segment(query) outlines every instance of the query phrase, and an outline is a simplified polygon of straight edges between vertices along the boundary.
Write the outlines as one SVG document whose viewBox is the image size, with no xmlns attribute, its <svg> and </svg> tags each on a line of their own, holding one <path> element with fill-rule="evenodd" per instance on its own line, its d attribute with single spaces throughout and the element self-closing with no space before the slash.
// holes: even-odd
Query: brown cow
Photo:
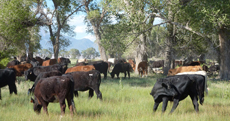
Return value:
<svg viewBox="0 0 230 121">
<path fill-rule="evenodd" d="M 36 85 L 34 91 L 34 98 L 35 99 L 31 98 L 31 102 L 33 102 L 33 108 L 35 112 L 40 113 L 41 111 L 42 106 L 44 111 L 47 115 L 48 113 L 47 108 L 49 103 L 52 102 L 58 102 L 60 103 L 61 113 L 62 115 L 63 113 L 64 115 L 66 106 L 65 99 L 67 100 L 68 106 L 72 115 L 75 110 L 74 101 L 73 99 L 74 83 L 72 78 L 65 76 L 54 76 L 46 78 L 41 78 Z"/>
<path fill-rule="evenodd" d="M 139 76 L 143 77 L 145 75 L 147 78 L 148 70 L 148 63 L 145 61 L 140 62 L 138 65 L 138 69 L 137 67 L 139 74 Z"/>
<path fill-rule="evenodd" d="M 57 63 L 57 60 L 55 59 L 51 59 L 49 60 L 43 61 L 42 66 L 48 66 L 53 65 Z"/>
<path fill-rule="evenodd" d="M 202 67 L 200 66 L 182 66 L 180 67 L 179 67 L 175 69 L 169 69 L 167 77 L 168 76 L 172 76 L 178 74 L 176 73 L 189 72 L 202 71 Z"/>
<path fill-rule="evenodd" d="M 136 65 L 135 62 L 131 59 L 128 60 L 128 61 L 132 67 L 135 72 Z"/>
<path fill-rule="evenodd" d="M 78 71 L 82 71 L 87 72 L 88 71 L 95 70 L 95 67 L 92 65 L 87 65 L 83 66 L 75 66 L 67 69 L 65 73 L 75 72 Z"/>
<path fill-rule="evenodd" d="M 26 63 L 24 64 L 17 65 L 8 67 L 10 68 L 14 68 L 16 71 L 16 76 L 21 76 L 25 73 L 23 72 L 33 67 L 33 65 L 29 63 Z"/>
</svg>

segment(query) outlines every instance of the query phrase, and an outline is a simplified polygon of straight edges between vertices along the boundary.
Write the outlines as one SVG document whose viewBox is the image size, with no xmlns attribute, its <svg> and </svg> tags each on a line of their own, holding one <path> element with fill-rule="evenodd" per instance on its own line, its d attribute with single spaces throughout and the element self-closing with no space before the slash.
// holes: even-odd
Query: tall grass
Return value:
<svg viewBox="0 0 230 121">
<path fill-rule="evenodd" d="M 229 90 L 230 86 L 229 82 L 225 81 L 209 81 L 208 85 L 210 90 L 209 89 L 209 94 L 205 98 L 204 104 L 199 106 L 200 112 L 196 113 L 193 107 L 191 99 L 189 97 L 182 101 L 180 103 L 177 108 L 172 115 L 168 115 L 169 111 L 170 112 L 172 105 L 170 101 L 166 111 L 163 115 L 161 112 L 161 108 L 162 104 L 159 106 L 157 111 L 154 114 L 152 108 L 153 110 L 154 101 L 150 93 L 153 86 L 157 78 L 164 77 L 161 75 L 156 75 L 152 74 L 145 78 L 141 78 L 134 74 L 131 74 L 131 79 L 111 79 L 110 76 L 106 80 L 102 80 L 100 88 L 104 100 L 100 101 L 95 94 L 92 99 L 88 99 L 88 91 L 84 92 L 79 92 L 79 97 L 74 97 L 75 104 L 76 108 L 76 112 L 72 118 L 68 107 L 66 108 L 66 112 L 64 116 L 61 116 L 60 106 L 59 103 L 50 103 L 48 107 L 49 116 L 45 115 L 42 109 L 40 116 L 33 111 L 33 104 L 29 102 L 32 95 L 27 95 L 27 90 L 31 87 L 33 83 L 28 81 L 24 81 L 24 77 L 19 78 L 22 80 L 20 84 L 17 83 L 18 95 L 9 95 L 9 91 L 8 87 L 2 88 L 2 100 L 0 100 L 0 121 L 41 121 L 56 121 L 60 120 L 65 121 L 71 120 L 90 121 L 90 120 L 97 121 L 148 121 L 153 120 L 160 121 L 164 120 L 177 121 L 191 121 L 218 120 L 225 121 L 229 120 L 230 108 L 230 103 L 229 99 L 230 97 Z M 124 76 L 124 74 L 120 74 L 120 78 Z"/>
</svg>

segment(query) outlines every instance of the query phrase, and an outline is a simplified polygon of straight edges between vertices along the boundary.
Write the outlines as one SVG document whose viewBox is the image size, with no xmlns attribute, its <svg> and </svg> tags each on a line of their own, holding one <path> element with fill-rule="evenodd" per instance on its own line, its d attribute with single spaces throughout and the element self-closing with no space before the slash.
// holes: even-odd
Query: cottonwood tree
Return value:
<svg viewBox="0 0 230 121">
<path fill-rule="evenodd" d="M 52 1 L 54 8 L 52 11 L 49 7 L 47 10 L 47 14 L 46 12 L 45 14 L 48 20 L 50 20 L 54 23 L 52 25 L 48 25 L 48 28 L 50 36 L 50 40 L 53 47 L 54 56 L 57 60 L 59 52 L 59 51 L 61 48 L 69 45 L 69 43 L 68 39 L 64 37 L 64 33 L 70 35 L 68 36 L 73 36 L 74 33 L 72 28 L 67 23 L 71 16 L 72 16 L 81 10 L 82 5 L 83 6 L 80 1 L 70 0 L 52 0 Z"/>
<path fill-rule="evenodd" d="M 82 55 L 81 54 L 78 49 L 70 49 L 69 53 L 71 57 L 71 58 L 76 59 L 74 58 L 78 58 Z"/>
<path fill-rule="evenodd" d="M 87 14 L 86 18 L 86 22 L 87 22 L 89 27 L 92 27 L 93 32 L 96 38 L 96 42 L 98 43 L 99 50 L 101 59 L 107 61 L 108 57 L 107 58 L 106 52 L 103 46 L 101 46 L 101 41 L 102 37 L 101 32 L 101 28 L 100 28 L 104 23 L 108 22 L 109 19 L 106 18 L 108 13 L 107 12 L 105 8 L 106 7 L 108 7 L 108 2 L 109 1 L 105 0 L 104 4 L 105 2 L 104 6 L 100 7 L 98 5 L 96 1 L 94 0 L 83 0 L 84 2 L 85 7 L 85 11 Z"/>
<path fill-rule="evenodd" d="M 93 47 L 89 48 L 85 50 L 84 50 L 81 52 L 83 57 L 87 59 L 95 59 L 95 58 L 100 56 L 98 52 L 93 48 L 91 48 Z"/>
</svg>

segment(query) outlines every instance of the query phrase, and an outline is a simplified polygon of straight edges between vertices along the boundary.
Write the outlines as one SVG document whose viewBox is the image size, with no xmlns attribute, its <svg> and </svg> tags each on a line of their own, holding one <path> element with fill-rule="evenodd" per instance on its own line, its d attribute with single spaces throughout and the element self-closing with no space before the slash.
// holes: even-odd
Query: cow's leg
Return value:
<svg viewBox="0 0 230 121">
<path fill-rule="evenodd" d="M 153 108 L 153 112 L 155 112 L 157 109 L 160 103 L 156 102 L 155 103 Z"/>
<path fill-rule="evenodd" d="M 97 86 L 94 86 L 93 89 L 97 95 L 97 99 L 98 97 L 101 101 L 102 99 L 102 94 L 99 89 L 99 88 L 98 84 Z"/>
<path fill-rule="evenodd" d="M 10 95 L 11 94 L 14 92 L 16 95 L 17 93 L 17 89 L 15 83 L 11 83 L 13 84 L 9 84 Z"/>
<path fill-rule="evenodd" d="M 128 76 L 130 80 L 130 72 L 128 70 Z"/>
<path fill-rule="evenodd" d="M 65 113 L 66 104 L 65 103 L 65 98 L 60 98 L 60 97 L 59 95 L 59 100 L 61 111 L 61 115 L 64 115 Z"/>
<path fill-rule="evenodd" d="M 73 99 L 74 98 L 70 95 L 66 98 L 67 100 L 68 106 L 71 113 L 72 116 L 73 114 L 76 110 L 75 105 Z"/>
<path fill-rule="evenodd" d="M 43 110 L 48 116 L 48 111 L 47 106 L 48 108 L 48 102 L 44 102 L 41 98 L 39 99 L 43 108 Z"/>
<path fill-rule="evenodd" d="M 1 87 L 0 90 L 0 101 L 2 99 L 1 96 Z"/>
<path fill-rule="evenodd" d="M 116 74 L 118 79 L 119 79 L 119 73 Z"/>
<path fill-rule="evenodd" d="M 163 103 L 162 108 L 162 112 L 164 113 L 167 107 L 168 101 L 168 97 L 163 97 L 162 99 Z"/>
<path fill-rule="evenodd" d="M 126 79 L 126 75 L 127 75 L 125 70 L 124 73 Z"/>
<path fill-rule="evenodd" d="M 199 112 L 199 107 L 198 100 L 197 96 L 190 95 L 190 97 L 193 103 L 194 108 L 196 112 Z"/>
<path fill-rule="evenodd" d="M 179 99 L 174 99 L 173 102 L 173 106 L 170 112 L 170 114 L 173 113 L 173 112 L 177 107 L 179 103 Z"/>
<path fill-rule="evenodd" d="M 89 98 L 92 98 L 94 94 L 94 93 L 93 89 L 89 89 Z"/>
<path fill-rule="evenodd" d="M 75 98 L 76 97 L 78 97 L 78 91 L 74 91 Z"/>
<path fill-rule="evenodd" d="M 104 72 L 104 79 L 108 78 L 107 77 L 107 72 Z"/>
</svg>

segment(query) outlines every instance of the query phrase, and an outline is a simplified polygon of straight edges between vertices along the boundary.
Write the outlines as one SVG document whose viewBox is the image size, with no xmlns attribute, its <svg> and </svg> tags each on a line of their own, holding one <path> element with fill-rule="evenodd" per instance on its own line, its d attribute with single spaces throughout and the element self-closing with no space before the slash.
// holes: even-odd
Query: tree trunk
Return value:
<svg viewBox="0 0 230 121">
<path fill-rule="evenodd" d="M 140 38 L 140 42 L 139 42 L 137 47 L 136 50 L 135 58 L 136 66 L 135 73 L 137 74 L 138 73 L 138 69 L 136 68 L 138 68 L 138 64 L 143 61 L 148 61 L 147 57 L 146 42 L 146 35 L 145 34 L 141 34 L 139 38 Z"/>
<path fill-rule="evenodd" d="M 109 60 L 108 59 L 106 55 L 106 53 L 104 47 L 100 45 L 101 41 L 100 43 L 101 37 L 101 35 L 99 31 L 99 27 L 96 27 L 96 26 L 92 24 L 94 33 L 96 37 L 96 41 L 98 45 L 99 50 L 101 59 L 105 61 Z"/>
<path fill-rule="evenodd" d="M 230 53 L 230 47 L 229 49 L 230 43 L 230 39 L 229 39 L 230 37 L 229 33 L 230 31 L 223 27 L 222 27 L 219 32 L 219 34 L 218 32 L 219 36 L 220 52 L 220 72 L 219 74 L 221 79 L 228 79 L 226 80 L 230 79 L 230 55 L 229 57 Z"/>
<path fill-rule="evenodd" d="M 174 34 L 173 29 L 173 25 L 169 23 L 167 23 L 168 36 L 166 42 L 167 44 L 165 50 L 165 58 L 163 72 L 164 75 L 167 75 L 168 71 L 171 67 L 172 56 L 173 48 L 172 50 L 173 38 L 173 32 Z M 169 6 L 168 15 L 169 20 L 173 20 L 173 14 L 170 7 Z"/>
</svg>

